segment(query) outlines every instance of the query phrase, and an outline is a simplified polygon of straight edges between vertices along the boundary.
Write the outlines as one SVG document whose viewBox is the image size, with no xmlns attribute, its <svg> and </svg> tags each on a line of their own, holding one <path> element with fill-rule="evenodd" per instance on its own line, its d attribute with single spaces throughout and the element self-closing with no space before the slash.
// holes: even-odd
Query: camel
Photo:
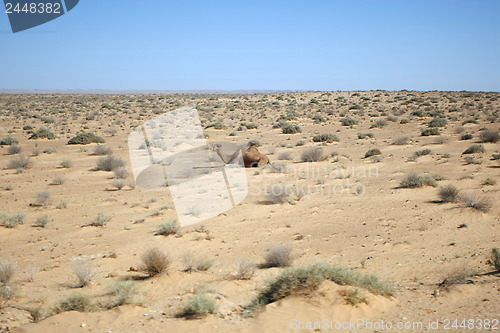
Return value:
<svg viewBox="0 0 500 333">
<path fill-rule="evenodd" d="M 244 166 L 247 167 L 256 167 L 261 166 L 266 164 L 270 164 L 269 158 L 265 155 L 259 152 L 257 148 L 253 145 L 245 149 L 241 149 L 241 153 L 243 158 Z M 232 163 L 236 159 L 239 154 L 239 150 L 237 150 L 231 155 L 226 155 L 223 151 L 221 144 L 214 144 L 211 149 L 216 152 L 219 156 L 225 165 Z"/>
</svg>

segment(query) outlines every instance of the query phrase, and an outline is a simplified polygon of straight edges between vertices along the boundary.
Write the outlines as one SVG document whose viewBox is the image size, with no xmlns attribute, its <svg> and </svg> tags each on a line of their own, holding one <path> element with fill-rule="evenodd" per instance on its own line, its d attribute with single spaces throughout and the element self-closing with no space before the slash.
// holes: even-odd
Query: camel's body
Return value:
<svg viewBox="0 0 500 333">
<path fill-rule="evenodd" d="M 252 146 L 245 149 L 241 149 L 241 153 L 243 158 L 243 162 L 245 167 L 254 167 L 261 166 L 266 164 L 270 164 L 269 158 L 265 155 L 259 152 L 255 146 Z M 219 156 L 225 164 L 229 164 L 235 160 L 239 153 L 239 151 L 234 152 L 232 155 L 226 155 L 222 150 L 222 146 L 219 144 L 213 146 L 213 149 Z"/>
</svg>

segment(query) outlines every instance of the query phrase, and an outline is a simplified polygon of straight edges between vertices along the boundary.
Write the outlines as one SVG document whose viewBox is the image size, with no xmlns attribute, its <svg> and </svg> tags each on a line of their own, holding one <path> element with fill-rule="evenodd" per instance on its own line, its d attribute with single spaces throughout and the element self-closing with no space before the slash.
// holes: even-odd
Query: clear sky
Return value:
<svg viewBox="0 0 500 333">
<path fill-rule="evenodd" d="M 469 90 L 500 91 L 500 1 L 467 1 L 453 0 L 414 1 L 406 0 L 335 1 L 251 0 L 214 1 L 120 0 L 82 0 L 73 10 L 53 21 L 23 32 L 12 34 L 4 6 L 0 4 L 0 89 L 44 89 L 185 90 L 209 89 L 222 90 L 254 89 L 273 90 Z"/>
</svg>

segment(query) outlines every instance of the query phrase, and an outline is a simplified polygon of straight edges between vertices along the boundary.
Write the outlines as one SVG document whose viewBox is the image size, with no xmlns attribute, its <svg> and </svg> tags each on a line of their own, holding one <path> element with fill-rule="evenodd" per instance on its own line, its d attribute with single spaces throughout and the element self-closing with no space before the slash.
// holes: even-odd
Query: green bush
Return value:
<svg viewBox="0 0 500 333">
<path fill-rule="evenodd" d="M 184 317 L 190 319 L 195 319 L 203 317 L 207 315 L 215 312 L 217 307 L 213 300 L 204 294 L 199 294 L 193 296 L 189 298 L 188 302 L 186 305 L 176 317 Z"/>
<path fill-rule="evenodd" d="M 301 133 L 302 131 L 300 127 L 301 126 L 290 124 L 285 124 L 281 126 L 282 130 L 282 133 L 285 134 L 292 134 Z"/>
<path fill-rule="evenodd" d="M 455 186 L 450 184 L 439 188 L 439 192 L 438 193 L 440 198 L 442 202 L 453 202 L 457 201 L 459 195 L 459 191 Z"/>
<path fill-rule="evenodd" d="M 334 266 L 319 263 L 309 266 L 303 266 L 285 269 L 277 277 L 273 279 L 245 309 L 246 312 L 251 312 L 262 306 L 272 303 L 291 295 L 302 293 L 311 293 L 315 291 L 325 279 L 340 285 L 349 285 L 364 288 L 374 294 L 385 296 L 392 296 L 394 288 L 381 282 L 377 276 L 371 275 L 363 275 L 353 271 Z"/>
<path fill-rule="evenodd" d="M 117 158 L 116 158 L 112 155 L 107 155 L 109 156 L 99 158 L 97 162 L 96 170 L 108 171 L 112 171 L 118 168 L 123 167 L 125 166 L 125 162 L 123 159 Z"/>
<path fill-rule="evenodd" d="M 320 134 L 313 137 L 313 141 L 316 142 L 325 142 L 330 143 L 335 142 L 339 142 L 340 140 L 335 134 L 329 133 L 323 133 L 325 134 Z"/>
<path fill-rule="evenodd" d="M 481 144 L 475 144 L 473 145 L 472 145 L 463 152 L 463 154 L 484 153 L 485 151 L 485 149 L 483 145 Z"/>
<path fill-rule="evenodd" d="M 80 294 L 73 294 L 63 300 L 58 302 L 52 311 L 56 314 L 68 311 L 91 312 L 94 308 L 89 296 L 84 295 Z"/>
<path fill-rule="evenodd" d="M 440 135 L 440 132 L 438 128 L 429 128 L 427 129 L 426 129 L 421 132 L 421 136 L 427 136 L 436 135 Z"/>
<path fill-rule="evenodd" d="M 429 149 L 424 149 L 422 150 L 416 151 L 413 155 L 418 157 L 431 154 L 432 151 Z"/>
<path fill-rule="evenodd" d="M 357 125 L 358 123 L 359 122 L 349 117 L 345 117 L 340 119 L 342 126 L 348 126 Z"/>
<path fill-rule="evenodd" d="M 17 145 L 19 142 L 16 138 L 9 136 L 8 136 L 0 140 L 0 145 Z"/>
<path fill-rule="evenodd" d="M 380 150 L 376 148 L 372 149 L 371 149 L 365 153 L 365 158 L 366 158 L 376 155 L 380 155 L 382 154 Z"/>
<path fill-rule="evenodd" d="M 430 127 L 443 127 L 447 125 L 447 123 L 446 119 L 438 117 L 435 117 L 434 119 L 430 121 L 429 126 Z"/>
<path fill-rule="evenodd" d="M 179 230 L 176 220 L 168 220 L 170 221 L 165 221 L 159 225 L 157 230 L 156 235 L 164 235 L 164 236 L 176 234 Z"/>
<path fill-rule="evenodd" d="M 45 128 L 40 128 L 29 137 L 29 139 L 40 139 L 45 138 L 51 140 L 55 139 L 57 138 L 55 134 L 49 130 Z"/>
<path fill-rule="evenodd" d="M 421 187 L 425 185 L 434 187 L 438 186 L 436 181 L 433 177 L 426 175 L 420 175 L 415 173 L 411 173 L 408 175 L 401 181 L 400 186 L 403 188 L 416 188 Z"/>
<path fill-rule="evenodd" d="M 374 138 L 374 134 L 370 132 L 371 133 L 358 133 L 357 135 L 359 140 L 360 139 L 364 139 L 368 137 L 370 138 Z"/>
<path fill-rule="evenodd" d="M 79 133 L 68 141 L 68 144 L 72 145 L 75 144 L 84 145 L 92 143 L 106 143 L 105 139 L 92 133 Z"/>
<path fill-rule="evenodd" d="M 493 248 L 492 251 L 491 256 L 490 263 L 496 270 L 496 272 L 500 272 L 500 250 L 497 248 Z"/>
<path fill-rule="evenodd" d="M 463 140 L 469 140 L 473 138 L 474 137 L 470 134 L 466 134 L 462 135 L 460 139 Z"/>
</svg>

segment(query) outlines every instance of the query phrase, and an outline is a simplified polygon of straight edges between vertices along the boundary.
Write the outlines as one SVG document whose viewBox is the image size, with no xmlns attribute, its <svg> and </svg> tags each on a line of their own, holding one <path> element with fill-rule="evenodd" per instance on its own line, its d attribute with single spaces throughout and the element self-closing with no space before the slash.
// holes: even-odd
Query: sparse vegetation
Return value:
<svg viewBox="0 0 500 333">
<path fill-rule="evenodd" d="M 22 150 L 22 148 L 18 145 L 12 145 L 8 147 L 7 152 L 10 155 L 19 154 Z"/>
<path fill-rule="evenodd" d="M 19 142 L 16 138 L 9 136 L 6 137 L 0 140 L 0 145 L 18 145 L 19 143 Z"/>
<path fill-rule="evenodd" d="M 480 136 L 481 142 L 486 143 L 495 143 L 499 141 L 500 139 L 500 132 L 496 131 L 489 130 L 485 130 L 480 133 Z"/>
<path fill-rule="evenodd" d="M 301 133 L 302 131 L 300 127 L 300 126 L 292 124 L 285 124 L 281 127 L 282 129 L 282 133 L 285 134 L 292 134 Z"/>
<path fill-rule="evenodd" d="M 93 149 L 92 155 L 108 155 L 112 154 L 112 149 L 106 145 L 102 145 L 98 144 L 100 145 L 95 146 L 94 151 Z"/>
<path fill-rule="evenodd" d="M 355 287 L 364 288 L 375 295 L 390 296 L 394 294 L 394 288 L 380 281 L 379 278 L 373 275 L 362 275 L 351 270 L 347 270 L 339 267 L 319 263 L 309 266 L 303 266 L 285 269 L 277 277 L 270 281 L 266 287 L 257 296 L 244 310 L 251 313 L 261 306 L 272 303 L 291 295 L 302 294 L 309 294 L 315 291 L 324 280 L 329 280 L 340 285 L 350 285 Z"/>
<path fill-rule="evenodd" d="M 75 293 L 64 299 L 60 301 L 54 306 L 53 310 L 54 314 L 57 314 L 68 311 L 89 312 L 94 311 L 95 307 L 92 303 L 90 297 L 82 294 Z"/>
<path fill-rule="evenodd" d="M 366 152 L 364 157 L 366 158 L 376 155 L 380 155 L 382 154 L 380 150 L 377 148 L 373 148 L 375 149 L 370 149 L 370 150 Z"/>
<path fill-rule="evenodd" d="M 88 225 L 90 226 L 103 227 L 109 222 L 111 218 L 108 216 L 106 216 L 102 213 L 98 213 Z"/>
<path fill-rule="evenodd" d="M 401 181 L 400 186 L 403 188 L 416 188 L 421 187 L 425 185 L 434 187 L 438 186 L 436 180 L 432 177 L 428 175 L 421 175 L 414 173 L 410 173 Z"/>
<path fill-rule="evenodd" d="M 157 248 L 149 248 L 142 256 L 142 263 L 141 270 L 150 277 L 157 275 L 166 271 L 170 264 L 170 258 L 160 250 Z"/>
<path fill-rule="evenodd" d="M 10 160 L 9 161 L 7 167 L 9 169 L 29 169 L 32 165 L 31 161 L 29 157 L 21 154 L 21 155 Z"/>
<path fill-rule="evenodd" d="M 323 149 L 320 147 L 309 147 L 309 148 L 304 149 L 301 155 L 301 160 L 304 162 L 315 162 L 320 161 L 324 159 L 323 153 Z"/>
<path fill-rule="evenodd" d="M 481 144 L 474 144 L 467 148 L 463 153 L 464 154 L 482 153 L 486 152 L 485 151 L 485 149 L 483 145 Z"/>
<path fill-rule="evenodd" d="M 451 184 L 440 187 L 438 191 L 439 196 L 442 202 L 453 202 L 457 201 L 460 191 L 453 185 L 452 186 Z"/>
<path fill-rule="evenodd" d="M 169 220 L 163 222 L 159 225 L 157 230 L 156 235 L 164 235 L 162 236 L 174 235 L 178 233 L 179 229 L 179 227 L 176 220 Z"/>
<path fill-rule="evenodd" d="M 489 211 L 491 209 L 492 205 L 491 201 L 485 198 L 480 198 L 475 194 L 465 194 L 460 196 L 460 200 L 464 203 L 465 207 L 473 208 L 474 209 L 485 213 Z"/>
<path fill-rule="evenodd" d="M 73 165 L 73 161 L 72 161 L 68 159 L 63 159 L 65 160 L 61 161 L 60 166 L 63 168 L 71 168 Z"/>
<path fill-rule="evenodd" d="M 433 127 L 435 128 L 431 128 L 425 129 L 421 132 L 421 136 L 426 136 L 439 135 L 441 134 L 439 130 L 440 129 Z"/>
<path fill-rule="evenodd" d="M 127 181 L 124 179 L 119 178 L 115 178 L 111 181 L 111 185 L 119 190 L 120 190 L 127 185 Z"/>
<path fill-rule="evenodd" d="M 201 318 L 209 314 L 214 313 L 217 307 L 213 300 L 208 297 L 207 295 L 203 294 L 198 294 L 189 298 L 187 303 L 181 311 L 177 315 L 177 317 L 184 317 L 188 319 L 196 319 Z"/>
<path fill-rule="evenodd" d="M 236 271 L 234 275 L 234 278 L 238 280 L 248 280 L 252 278 L 257 268 L 256 264 L 246 259 L 241 259 L 237 261 L 236 266 Z"/>
<path fill-rule="evenodd" d="M 358 121 L 355 120 L 351 118 L 347 117 L 340 119 L 342 126 L 349 126 L 358 125 Z"/>
<path fill-rule="evenodd" d="M 53 140 L 57 138 L 55 134 L 49 130 L 45 128 L 40 128 L 29 137 L 30 140 L 35 139 L 46 139 Z"/>
<path fill-rule="evenodd" d="M 289 197 L 290 193 L 290 191 L 289 186 L 279 183 L 275 184 L 274 184 L 269 187 L 267 197 L 270 202 L 274 204 L 283 203 L 287 201 Z"/>
<path fill-rule="evenodd" d="M 266 253 L 264 257 L 265 262 L 264 265 L 266 267 L 287 267 L 292 265 L 293 259 L 291 255 L 291 248 L 281 245 L 276 245 L 269 248 Z"/>
<path fill-rule="evenodd" d="M 97 162 L 96 170 L 108 171 L 112 171 L 115 169 L 126 166 L 125 165 L 125 161 L 123 159 L 114 157 L 113 155 L 107 155 L 109 156 L 99 158 Z"/>
<path fill-rule="evenodd" d="M 495 268 L 496 272 L 500 272 L 500 250 L 497 248 L 493 248 L 491 253 L 491 257 L 489 263 Z"/>
<path fill-rule="evenodd" d="M 77 283 L 75 287 L 80 288 L 81 288 L 88 285 L 91 281 L 92 280 L 94 275 L 94 271 L 89 261 L 84 261 L 82 260 L 77 263 L 74 269 L 74 273 L 75 273 L 77 279 Z"/>
<path fill-rule="evenodd" d="M 329 133 L 323 133 L 325 134 L 320 134 L 313 137 L 313 141 L 316 142 L 325 142 L 330 143 L 335 142 L 339 142 L 340 140 L 335 134 Z"/>
<path fill-rule="evenodd" d="M 105 139 L 92 133 L 79 133 L 68 141 L 68 144 L 71 145 L 77 144 L 80 145 L 86 145 L 92 143 L 106 143 Z"/>
</svg>

